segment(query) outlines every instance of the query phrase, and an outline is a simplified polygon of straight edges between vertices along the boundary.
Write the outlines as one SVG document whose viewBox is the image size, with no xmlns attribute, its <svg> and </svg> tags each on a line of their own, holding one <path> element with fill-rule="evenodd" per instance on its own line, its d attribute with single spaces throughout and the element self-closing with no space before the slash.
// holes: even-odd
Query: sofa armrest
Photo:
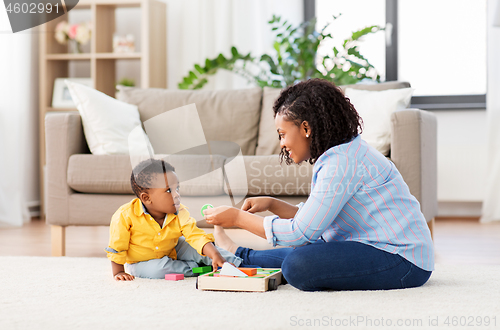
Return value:
<svg viewBox="0 0 500 330">
<path fill-rule="evenodd" d="M 417 109 L 406 109 L 400 111 L 394 112 L 391 117 L 391 152 L 390 156 L 392 160 L 408 185 L 411 192 L 419 202 L 426 221 L 430 221 L 436 216 L 438 211 L 437 192 L 437 118 L 433 113 Z"/>
<path fill-rule="evenodd" d="M 73 190 L 67 185 L 67 172 L 69 157 L 74 154 L 85 153 L 89 153 L 84 134 L 79 113 L 74 112 L 72 113 L 50 113 L 46 115 L 45 120 L 46 148 L 46 160 L 47 190 L 46 203 L 47 207 L 46 212 L 46 223 L 53 225 L 65 226 L 69 224 L 69 197 Z"/>
</svg>

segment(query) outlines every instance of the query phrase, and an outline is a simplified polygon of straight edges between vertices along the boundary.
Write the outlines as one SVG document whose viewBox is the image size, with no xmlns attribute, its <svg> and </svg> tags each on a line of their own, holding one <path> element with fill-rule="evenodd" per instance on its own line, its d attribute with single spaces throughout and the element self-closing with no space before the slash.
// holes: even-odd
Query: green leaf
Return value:
<svg viewBox="0 0 500 330">
<path fill-rule="evenodd" d="M 263 61 L 268 63 L 269 64 L 271 73 L 275 74 L 279 74 L 278 71 L 276 63 L 274 61 L 269 55 L 265 54 L 261 56 L 260 61 Z"/>
<path fill-rule="evenodd" d="M 282 86 L 282 82 L 278 80 L 273 80 L 271 85 L 272 87 L 281 88 Z"/>
<path fill-rule="evenodd" d="M 195 64 L 194 66 L 197 71 L 201 74 L 203 74 L 207 71 L 198 64 Z"/>
<path fill-rule="evenodd" d="M 280 50 L 280 43 L 277 41 L 275 41 L 273 45 L 274 48 L 279 54 Z"/>
<path fill-rule="evenodd" d="M 233 46 L 231 49 L 231 54 L 232 52 L 233 57 L 237 57 L 239 56 L 238 49 L 237 51 L 236 47 Z"/>
<path fill-rule="evenodd" d="M 268 85 L 266 81 L 260 80 L 258 81 L 257 82 L 258 86 L 262 88 L 265 87 L 269 86 Z"/>
<path fill-rule="evenodd" d="M 357 68 L 363 68 L 364 66 L 354 61 L 347 59 L 347 63 L 348 62 L 353 66 Z"/>
<path fill-rule="evenodd" d="M 193 86 L 193 89 L 201 89 L 208 81 L 207 79 L 203 78 L 203 79 L 199 81 L 196 85 Z"/>
<path fill-rule="evenodd" d="M 352 34 L 351 39 L 353 40 L 357 40 L 361 37 L 370 33 L 374 33 L 381 29 L 380 28 L 380 27 L 376 25 L 373 25 L 354 32 Z"/>
<path fill-rule="evenodd" d="M 216 60 L 218 64 L 222 64 L 227 61 L 223 54 L 221 53 L 220 53 L 217 58 Z"/>
</svg>

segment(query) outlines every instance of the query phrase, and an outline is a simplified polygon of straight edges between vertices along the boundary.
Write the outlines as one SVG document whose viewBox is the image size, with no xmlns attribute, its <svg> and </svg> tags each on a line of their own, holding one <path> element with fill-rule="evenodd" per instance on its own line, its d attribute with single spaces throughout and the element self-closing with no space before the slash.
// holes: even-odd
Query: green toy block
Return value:
<svg viewBox="0 0 500 330">
<path fill-rule="evenodd" d="M 212 270 L 212 266 L 205 266 L 201 267 L 196 267 L 192 269 L 192 271 L 194 274 L 198 274 L 200 275 L 211 272 Z"/>
</svg>

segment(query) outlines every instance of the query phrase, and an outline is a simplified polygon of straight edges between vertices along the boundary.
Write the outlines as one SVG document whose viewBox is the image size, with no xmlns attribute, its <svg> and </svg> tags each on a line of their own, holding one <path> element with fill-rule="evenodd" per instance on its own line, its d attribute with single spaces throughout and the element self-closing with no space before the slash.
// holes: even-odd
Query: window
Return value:
<svg viewBox="0 0 500 330">
<path fill-rule="evenodd" d="M 396 80 L 409 81 L 415 89 L 412 106 L 425 109 L 484 109 L 486 102 L 486 5 L 487 0 L 374 0 L 353 0 L 349 1 L 331 0 L 304 0 L 305 20 L 317 16 L 317 28 L 322 28 L 326 22 L 332 22 L 332 15 L 343 14 L 329 28 L 332 35 L 342 40 L 351 32 L 362 27 L 375 24 L 388 27 L 385 32 L 367 36 L 360 46 L 360 50 L 370 61 L 380 73 L 382 80 Z"/>
<path fill-rule="evenodd" d="M 329 33 L 333 36 L 333 40 L 330 39 L 322 43 L 318 50 L 318 54 L 325 54 L 335 46 L 342 46 L 343 41 L 351 36 L 352 32 L 359 30 L 365 27 L 374 25 L 385 26 L 385 0 L 352 0 L 348 1 L 338 0 L 316 0 L 316 15 L 317 21 L 316 26 L 317 30 L 321 30 L 326 24 L 331 23 L 324 33 Z M 360 45 L 360 51 L 375 67 L 381 76 L 381 81 L 385 80 L 385 35 L 382 30 L 364 37 Z M 337 16 L 341 14 L 335 21 L 332 16 Z M 361 5 L 365 9 L 358 11 Z"/>
</svg>

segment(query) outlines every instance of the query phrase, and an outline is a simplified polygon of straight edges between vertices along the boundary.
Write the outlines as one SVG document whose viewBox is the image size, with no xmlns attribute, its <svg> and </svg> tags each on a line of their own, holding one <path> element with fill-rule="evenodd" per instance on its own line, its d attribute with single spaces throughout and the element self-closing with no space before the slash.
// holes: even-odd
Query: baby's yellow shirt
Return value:
<svg viewBox="0 0 500 330">
<path fill-rule="evenodd" d="M 152 216 L 146 213 L 140 200 L 137 198 L 122 206 L 116 211 L 112 217 L 110 225 L 110 239 L 108 248 L 106 248 L 108 258 L 118 264 L 133 263 L 161 258 L 167 256 L 176 260 L 176 255 L 175 246 L 177 245 L 179 237 L 184 236 L 187 243 L 191 245 L 198 253 L 202 254 L 202 250 L 205 244 L 210 242 L 214 242 L 214 237 L 196 226 L 196 220 L 190 216 L 189 212 L 185 206 L 181 204 L 177 215 L 168 213 L 161 228 Z"/>
</svg>

